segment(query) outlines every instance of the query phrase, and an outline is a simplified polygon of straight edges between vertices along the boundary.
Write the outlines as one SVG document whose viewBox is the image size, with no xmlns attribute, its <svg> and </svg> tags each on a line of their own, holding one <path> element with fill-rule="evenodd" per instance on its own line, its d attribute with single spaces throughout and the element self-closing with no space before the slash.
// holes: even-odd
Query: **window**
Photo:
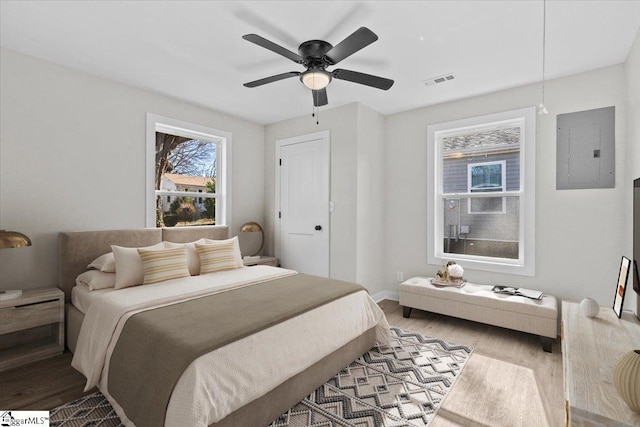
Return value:
<svg viewBox="0 0 640 427">
<path fill-rule="evenodd" d="M 501 192 L 505 189 L 504 184 L 506 181 L 506 162 L 504 160 L 495 162 L 473 163 L 468 164 L 468 169 L 467 174 L 468 184 L 467 189 L 469 193 L 480 192 Z M 502 197 L 490 198 L 482 198 L 468 199 L 468 214 L 497 213 L 506 214 L 505 205 L 506 198 Z"/>
<path fill-rule="evenodd" d="M 449 260 L 454 260 L 466 268 L 533 276 L 535 272 L 535 220 L 535 108 L 519 110 L 428 126 L 428 143 L 433 174 L 428 175 L 428 262 L 439 265 Z"/>
<path fill-rule="evenodd" d="M 147 118 L 147 226 L 176 226 L 229 224 L 231 208 L 230 191 L 230 174 L 231 137 L 230 133 L 148 113 Z"/>
</svg>

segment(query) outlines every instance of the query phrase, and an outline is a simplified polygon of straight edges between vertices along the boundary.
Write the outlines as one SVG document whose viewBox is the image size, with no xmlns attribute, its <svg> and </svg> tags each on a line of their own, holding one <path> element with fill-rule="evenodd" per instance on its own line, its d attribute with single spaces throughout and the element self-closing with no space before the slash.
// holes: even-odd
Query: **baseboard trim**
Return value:
<svg viewBox="0 0 640 427">
<path fill-rule="evenodd" d="M 399 301 L 399 292 L 395 291 L 382 291 L 371 296 L 373 300 L 377 303 L 382 302 L 380 301 L 386 300 Z"/>
</svg>

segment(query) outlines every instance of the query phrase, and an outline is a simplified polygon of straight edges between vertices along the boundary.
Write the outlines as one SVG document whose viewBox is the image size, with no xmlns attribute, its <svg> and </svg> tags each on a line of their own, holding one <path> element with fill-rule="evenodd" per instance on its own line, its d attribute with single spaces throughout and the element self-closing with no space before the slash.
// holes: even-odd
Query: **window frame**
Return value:
<svg viewBox="0 0 640 427">
<path fill-rule="evenodd" d="M 427 264 L 440 266 L 450 260 L 458 262 L 465 268 L 501 273 L 529 276 L 535 276 L 535 181 L 536 139 L 537 127 L 535 106 L 520 109 L 440 123 L 427 126 L 427 163 L 432 169 L 432 173 L 427 173 Z M 499 194 L 505 197 L 520 197 L 519 220 L 519 259 L 485 257 L 462 254 L 445 253 L 444 248 L 444 198 L 468 198 L 471 193 L 444 193 L 442 174 L 443 169 L 441 143 L 443 137 L 495 128 L 507 125 L 513 126 L 515 121 L 521 121 L 522 125 L 520 148 L 520 191 L 503 191 Z M 474 197 L 495 197 L 496 192 L 474 193 Z"/>
<path fill-rule="evenodd" d="M 472 188 L 472 171 L 473 167 L 484 166 L 488 166 L 496 164 L 501 164 L 501 186 L 499 191 L 488 191 L 485 193 L 498 193 L 496 197 L 499 197 L 499 194 L 506 191 L 506 160 L 495 161 L 472 163 L 467 164 L 467 193 L 473 193 Z M 502 207 L 500 211 L 473 211 L 472 208 L 471 198 L 468 199 L 468 214 L 506 214 L 506 198 L 502 196 Z"/>
<path fill-rule="evenodd" d="M 216 198 L 216 220 L 215 225 L 228 225 L 231 229 L 231 220 L 232 204 L 231 195 L 232 133 L 151 113 L 147 113 L 146 124 L 146 194 L 145 199 L 146 207 L 145 222 L 147 228 L 156 228 L 156 196 L 182 196 L 210 198 Z M 178 191 L 155 190 L 156 149 L 156 131 L 184 137 L 209 141 L 216 144 L 216 192 L 204 197 L 205 193 Z"/>
</svg>

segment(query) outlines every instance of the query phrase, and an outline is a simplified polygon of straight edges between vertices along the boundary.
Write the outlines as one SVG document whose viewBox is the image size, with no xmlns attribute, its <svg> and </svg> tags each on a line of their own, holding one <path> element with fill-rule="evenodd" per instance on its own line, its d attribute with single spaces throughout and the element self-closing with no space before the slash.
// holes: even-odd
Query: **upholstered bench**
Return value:
<svg viewBox="0 0 640 427">
<path fill-rule="evenodd" d="M 423 277 L 412 277 L 399 285 L 399 302 L 403 309 L 403 317 L 408 318 L 413 308 L 451 316 L 538 335 L 541 337 L 543 348 L 546 352 L 551 352 L 552 339 L 557 338 L 557 319 L 558 311 L 556 298 L 550 295 L 544 295 L 540 301 L 524 297 L 491 292 L 493 286 L 467 283 L 462 288 L 450 287 L 439 287 L 431 284 L 431 278 Z"/>
</svg>

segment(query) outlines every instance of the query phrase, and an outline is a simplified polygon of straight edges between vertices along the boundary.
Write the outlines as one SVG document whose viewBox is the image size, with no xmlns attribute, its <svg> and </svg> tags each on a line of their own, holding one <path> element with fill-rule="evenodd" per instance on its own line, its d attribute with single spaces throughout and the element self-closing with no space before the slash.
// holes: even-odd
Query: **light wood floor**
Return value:
<svg viewBox="0 0 640 427">
<path fill-rule="evenodd" d="M 542 349 L 538 337 L 527 334 L 430 313 L 414 310 L 409 319 L 402 318 L 402 310 L 397 302 L 385 300 L 379 303 L 391 325 L 455 343 L 474 347 L 474 352 L 433 422 L 431 427 L 456 426 L 521 426 L 564 426 L 562 363 L 559 339 L 553 342 L 553 353 L 545 353 Z M 0 373 L 0 409 L 49 409 L 83 396 L 84 377 L 70 366 L 72 354 L 67 352 L 59 356 Z"/>
<path fill-rule="evenodd" d="M 402 309 L 397 302 L 385 300 L 380 303 L 390 325 L 446 340 L 453 343 L 474 347 L 473 353 L 439 411 L 431 427 L 456 426 L 499 426 L 512 427 L 521 426 L 546 427 L 564 426 L 563 368 L 559 338 L 553 342 L 552 354 L 544 352 L 537 336 L 413 309 L 409 319 L 402 318 Z"/>
</svg>

